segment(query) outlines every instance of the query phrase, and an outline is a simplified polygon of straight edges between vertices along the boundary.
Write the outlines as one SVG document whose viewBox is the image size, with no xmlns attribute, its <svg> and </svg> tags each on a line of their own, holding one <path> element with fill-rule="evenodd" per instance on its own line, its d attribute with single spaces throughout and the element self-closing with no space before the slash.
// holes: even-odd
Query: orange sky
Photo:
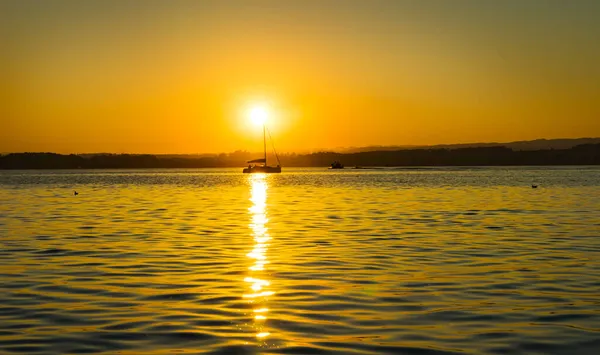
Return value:
<svg viewBox="0 0 600 355">
<path fill-rule="evenodd" d="M 592 1 L 376 1 L 46 1 L 40 2 L 8 0 L 0 4 L 0 152 L 21 151 L 167 153 L 198 153 L 261 149 L 261 130 L 249 125 L 245 113 L 249 104 L 266 103 L 272 112 L 270 125 L 278 150 L 290 152 L 364 145 L 413 145 L 600 136 L 600 25 L 595 14 L 600 13 L 600 2 Z"/>
</svg>

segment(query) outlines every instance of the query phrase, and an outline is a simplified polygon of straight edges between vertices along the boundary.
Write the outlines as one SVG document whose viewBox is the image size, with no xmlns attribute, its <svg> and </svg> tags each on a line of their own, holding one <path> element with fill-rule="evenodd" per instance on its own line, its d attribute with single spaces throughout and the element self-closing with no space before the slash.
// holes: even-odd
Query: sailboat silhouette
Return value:
<svg viewBox="0 0 600 355">
<path fill-rule="evenodd" d="M 264 123 L 263 125 L 263 138 L 264 156 L 265 157 L 248 161 L 246 163 L 253 164 L 263 164 L 261 165 L 250 165 L 246 168 L 243 169 L 243 173 L 281 173 L 281 167 L 279 159 L 276 153 L 275 154 L 278 162 L 277 166 L 267 166 L 266 139 L 266 128 Z"/>
</svg>

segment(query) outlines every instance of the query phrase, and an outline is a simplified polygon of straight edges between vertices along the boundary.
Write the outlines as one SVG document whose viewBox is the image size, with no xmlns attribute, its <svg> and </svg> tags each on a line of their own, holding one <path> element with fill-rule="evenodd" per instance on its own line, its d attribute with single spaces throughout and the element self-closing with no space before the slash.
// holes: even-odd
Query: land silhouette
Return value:
<svg viewBox="0 0 600 355">
<path fill-rule="evenodd" d="M 497 142 L 491 143 L 472 143 L 450 144 L 441 144 L 425 146 L 374 146 L 360 147 L 342 148 L 336 151 L 343 153 L 352 153 L 370 151 L 386 151 L 393 150 L 416 149 L 439 149 L 444 148 L 449 149 L 504 146 L 516 150 L 534 150 L 557 149 L 567 149 L 584 144 L 595 144 L 600 143 L 600 138 L 572 138 L 570 139 L 539 139 L 523 141 L 516 141 L 501 143 Z"/>
<path fill-rule="evenodd" d="M 438 148 L 434 147 L 414 149 L 376 150 L 369 150 L 349 153 L 331 152 L 326 151 L 306 154 L 280 154 L 279 157 L 283 166 L 292 167 L 327 167 L 334 161 L 339 161 L 347 167 L 398 167 L 421 166 L 498 166 L 541 165 L 600 165 L 600 143 L 593 144 L 579 144 L 570 148 L 558 149 L 519 150 L 500 145 L 457 148 Z M 237 151 L 232 153 L 211 155 L 160 155 L 138 154 L 71 154 L 67 155 L 52 153 L 11 153 L 0 156 L 0 169 L 111 169 L 134 168 L 212 168 L 245 166 L 247 160 L 256 158 L 257 154 L 243 151 Z"/>
</svg>

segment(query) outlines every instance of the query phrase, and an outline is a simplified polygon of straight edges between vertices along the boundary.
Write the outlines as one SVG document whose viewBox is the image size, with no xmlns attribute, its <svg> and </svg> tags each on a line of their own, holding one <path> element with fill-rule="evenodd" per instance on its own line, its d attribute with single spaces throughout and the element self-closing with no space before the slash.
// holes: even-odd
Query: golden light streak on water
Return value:
<svg viewBox="0 0 600 355">
<path fill-rule="evenodd" d="M 250 274 L 244 278 L 245 282 L 250 284 L 248 293 L 243 295 L 243 297 L 250 300 L 254 306 L 253 313 L 260 313 L 253 318 L 255 322 L 253 326 L 256 331 L 256 338 L 263 339 L 270 335 L 270 332 L 265 331 L 265 323 L 267 316 L 268 308 L 264 307 L 269 297 L 276 292 L 264 289 L 270 286 L 270 282 L 265 279 L 265 265 L 268 264 L 267 258 L 268 244 L 270 238 L 267 225 L 268 221 L 267 214 L 267 176 L 262 174 L 257 174 L 249 176 L 251 191 L 250 201 L 253 203 L 249 210 L 251 220 L 249 225 L 255 243 L 251 251 L 246 256 L 251 259 L 253 264 L 249 267 Z"/>
</svg>

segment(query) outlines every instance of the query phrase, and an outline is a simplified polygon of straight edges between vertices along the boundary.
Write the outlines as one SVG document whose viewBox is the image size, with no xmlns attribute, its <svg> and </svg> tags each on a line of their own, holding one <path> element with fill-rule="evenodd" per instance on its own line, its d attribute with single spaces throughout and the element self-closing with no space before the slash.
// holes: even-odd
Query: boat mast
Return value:
<svg viewBox="0 0 600 355">
<path fill-rule="evenodd" d="M 267 165 L 266 144 L 265 126 L 264 122 L 263 125 L 263 134 L 264 152 L 264 164 L 265 166 Z"/>
</svg>

